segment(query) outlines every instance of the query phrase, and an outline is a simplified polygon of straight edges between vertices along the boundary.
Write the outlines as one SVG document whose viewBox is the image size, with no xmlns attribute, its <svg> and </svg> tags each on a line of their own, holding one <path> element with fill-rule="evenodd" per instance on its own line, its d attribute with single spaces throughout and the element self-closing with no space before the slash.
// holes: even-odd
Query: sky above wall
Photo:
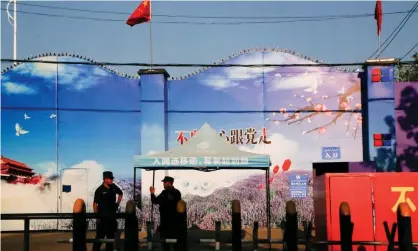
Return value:
<svg viewBox="0 0 418 251">
<path fill-rule="evenodd" d="M 344 62 L 365 61 L 377 48 L 376 23 L 373 17 L 353 19 L 343 19 L 321 22 L 304 22 L 277 24 L 217 25 L 154 24 L 152 28 L 153 36 L 153 55 L 154 63 L 212 63 L 242 49 L 257 47 L 274 47 L 291 49 L 317 59 L 335 63 Z M 126 62 L 149 62 L 149 24 L 143 24 L 130 28 L 124 21 L 110 22 L 56 18 L 18 13 L 18 58 L 24 58 L 46 52 L 68 52 L 80 54 L 99 61 Z M 153 14 L 208 16 L 312 16 L 374 13 L 375 1 L 349 2 L 285 2 L 281 1 L 259 2 L 202 2 L 154 1 Z M 42 2 L 26 1 L 28 3 L 60 7 L 131 13 L 137 6 L 140 1 L 118 2 L 91 1 L 87 2 L 59 1 L 46 1 Z M 414 14 L 396 38 L 384 53 L 382 57 L 402 57 L 416 42 L 418 38 L 414 26 L 418 21 L 418 15 Z M 126 20 L 130 14 L 102 14 L 42 8 L 30 6 L 18 5 L 19 11 Z M 13 28 L 8 24 L 6 12 L 2 10 L 1 25 L 1 48 L 2 58 L 13 58 Z M 394 30 L 406 14 L 385 15 L 383 19 L 382 42 Z M 409 1 L 385 2 L 383 4 L 383 12 L 390 12 L 410 10 L 415 2 Z M 154 16 L 153 21 L 229 22 L 240 21 L 256 21 L 258 20 L 191 19 L 169 18 Z M 173 77 L 194 71 L 190 68 L 166 68 Z M 121 71 L 135 75 L 138 67 L 123 67 Z M 6 7 L 7 2 L 2 2 L 2 8 Z"/>
</svg>

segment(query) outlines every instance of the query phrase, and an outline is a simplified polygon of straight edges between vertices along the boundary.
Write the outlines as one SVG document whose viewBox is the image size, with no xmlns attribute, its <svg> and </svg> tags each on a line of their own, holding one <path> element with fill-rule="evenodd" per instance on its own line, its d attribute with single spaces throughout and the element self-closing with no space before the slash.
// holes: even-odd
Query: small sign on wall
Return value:
<svg viewBox="0 0 418 251">
<path fill-rule="evenodd" d="M 325 160 L 336 160 L 341 159 L 341 154 L 340 147 L 322 147 L 322 159 Z"/>
<path fill-rule="evenodd" d="M 62 192 L 66 193 L 70 193 L 71 191 L 71 185 L 63 185 L 62 188 Z"/>
<path fill-rule="evenodd" d="M 308 184 L 309 180 L 307 174 L 291 174 L 289 178 L 289 180 L 290 186 L 289 184 L 290 196 L 292 198 L 306 198 L 308 194 Z"/>
</svg>

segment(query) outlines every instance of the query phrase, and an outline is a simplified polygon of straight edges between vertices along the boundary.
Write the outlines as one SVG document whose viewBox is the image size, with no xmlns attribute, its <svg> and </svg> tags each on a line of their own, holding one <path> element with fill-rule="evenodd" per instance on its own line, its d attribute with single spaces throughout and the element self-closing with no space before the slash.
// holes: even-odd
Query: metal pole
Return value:
<svg viewBox="0 0 418 251">
<path fill-rule="evenodd" d="M 266 171 L 266 204 L 267 224 L 267 239 L 270 240 L 271 238 L 271 227 L 270 220 L 271 222 L 270 209 L 270 187 L 269 178 L 270 180 L 269 173 L 269 167 Z M 271 248 L 271 243 L 269 246 L 270 250 Z"/>
<path fill-rule="evenodd" d="M 241 220 L 241 212 L 240 201 L 238 200 L 233 200 L 232 203 L 232 251 L 242 251 L 242 242 L 241 231 L 242 227 Z"/>
<path fill-rule="evenodd" d="M 7 14 L 9 23 L 13 26 L 14 31 L 13 32 L 13 59 L 16 60 L 17 58 L 17 6 L 16 2 L 17 0 L 9 0 L 9 1 L 6 7 Z M 13 1 L 13 6 L 14 8 L 13 13 L 13 17 L 11 14 L 10 16 L 9 7 L 12 2 Z M 13 20 L 13 24 L 11 21 L 9 20 Z"/>
<path fill-rule="evenodd" d="M 18 59 L 17 58 L 17 4 L 17 0 L 14 0 L 14 18 L 13 16 L 14 24 L 14 48 L 13 52 L 14 60 Z"/>
<path fill-rule="evenodd" d="M 29 218 L 25 218 L 24 221 L 24 251 L 29 251 L 30 249 L 30 220 Z"/>
<path fill-rule="evenodd" d="M 151 200 L 151 222 L 154 222 L 154 205 Z M 153 170 L 153 178 L 152 187 L 155 187 L 155 170 Z"/>
<path fill-rule="evenodd" d="M 152 18 L 151 19 L 149 22 L 149 35 L 150 51 L 150 67 L 152 70 L 153 66 L 153 55 L 152 38 Z M 151 1 L 148 1 L 150 5 L 150 11 L 152 17 L 152 15 L 152 6 Z"/>
<path fill-rule="evenodd" d="M 134 188 L 133 195 L 133 199 L 137 204 L 136 191 L 136 167 L 134 167 Z"/>
</svg>

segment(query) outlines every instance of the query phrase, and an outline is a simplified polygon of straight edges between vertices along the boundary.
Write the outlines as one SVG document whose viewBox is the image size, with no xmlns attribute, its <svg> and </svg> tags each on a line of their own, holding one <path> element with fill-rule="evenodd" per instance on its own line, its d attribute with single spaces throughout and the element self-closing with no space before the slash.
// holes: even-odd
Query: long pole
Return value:
<svg viewBox="0 0 418 251">
<path fill-rule="evenodd" d="M 380 33 L 378 36 L 378 52 L 379 50 L 378 54 L 378 58 L 380 61 L 381 53 L 381 42 Z"/>
<path fill-rule="evenodd" d="M 149 1 L 150 6 L 151 20 L 149 22 L 149 35 L 150 51 L 150 67 L 152 70 L 153 64 L 153 55 L 152 38 L 152 4 L 151 2 L 153 1 Z"/>
<path fill-rule="evenodd" d="M 9 0 L 9 1 L 6 7 L 7 15 L 9 23 L 13 26 L 13 59 L 16 60 L 17 58 L 17 5 L 16 1 L 18 0 Z M 10 5 L 13 1 L 13 5 L 14 9 L 13 12 L 13 16 L 10 14 L 9 9 Z M 13 20 L 13 23 L 10 21 Z"/>
<path fill-rule="evenodd" d="M 14 60 L 17 60 L 17 4 L 17 0 L 14 0 L 14 18 L 13 16 L 14 24 L 14 47 L 13 52 Z"/>
</svg>

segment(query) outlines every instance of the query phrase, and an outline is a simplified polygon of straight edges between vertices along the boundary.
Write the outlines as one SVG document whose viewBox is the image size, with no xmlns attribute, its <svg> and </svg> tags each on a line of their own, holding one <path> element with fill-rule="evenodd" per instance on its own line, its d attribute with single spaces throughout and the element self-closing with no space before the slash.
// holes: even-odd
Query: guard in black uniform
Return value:
<svg viewBox="0 0 418 251">
<path fill-rule="evenodd" d="M 104 239 L 105 237 L 108 239 L 112 239 L 115 237 L 115 233 L 117 229 L 116 213 L 118 209 L 123 196 L 123 192 L 118 186 L 113 183 L 113 173 L 109 171 L 105 171 L 103 174 L 103 184 L 96 189 L 94 196 L 94 200 L 93 207 L 94 211 L 99 217 L 96 222 L 96 239 Z M 100 251 L 101 243 L 93 243 L 93 251 Z M 113 251 L 113 243 L 107 243 L 105 251 Z M 116 200 L 116 195 L 118 196 Z"/>
<path fill-rule="evenodd" d="M 167 176 L 162 180 L 164 186 L 164 190 L 157 196 L 155 196 L 155 188 L 150 186 L 151 199 L 153 204 L 158 204 L 160 213 L 160 237 L 163 239 L 177 239 L 177 232 L 178 223 L 177 204 L 181 199 L 181 195 L 180 191 L 173 187 L 174 178 Z M 163 250 L 167 251 L 171 250 L 169 244 L 163 244 Z M 177 249 L 177 245 L 174 245 L 176 251 Z"/>
</svg>

